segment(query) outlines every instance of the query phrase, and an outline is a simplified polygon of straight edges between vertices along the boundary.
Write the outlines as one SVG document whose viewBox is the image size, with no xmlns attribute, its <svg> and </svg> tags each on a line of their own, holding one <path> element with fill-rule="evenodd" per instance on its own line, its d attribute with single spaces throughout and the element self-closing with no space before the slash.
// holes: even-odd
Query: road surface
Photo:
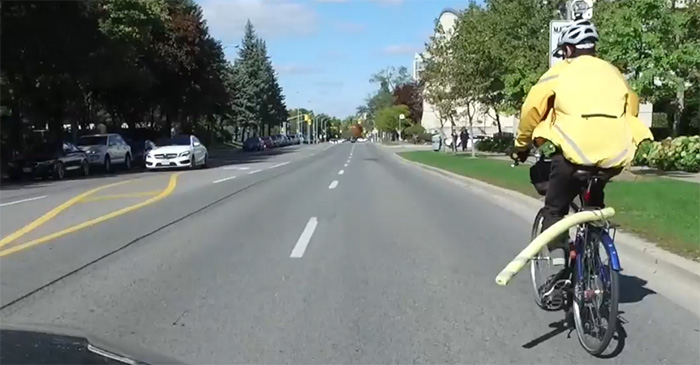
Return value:
<svg viewBox="0 0 700 365">
<path fill-rule="evenodd" d="M 700 361 L 700 325 L 698 317 L 644 286 L 644 279 L 622 275 L 623 335 L 611 343 L 612 360 L 592 358 L 578 344 L 575 333 L 562 329 L 562 314 L 543 312 L 533 304 L 529 276 L 523 272 L 506 288 L 495 286 L 494 276 L 525 245 L 531 224 L 499 205 L 396 159 L 389 150 L 372 144 L 349 144 L 308 146 L 232 159 L 207 170 L 156 173 L 100 179 L 71 188 L 44 187 L 31 194 L 54 196 L 0 207 L 3 239 L 0 249 L 0 320 L 4 323 L 36 323 L 76 327 L 109 340 L 136 345 L 191 363 L 563 363 L 691 364 Z M 121 181 L 67 204 L 76 196 Z"/>
</svg>

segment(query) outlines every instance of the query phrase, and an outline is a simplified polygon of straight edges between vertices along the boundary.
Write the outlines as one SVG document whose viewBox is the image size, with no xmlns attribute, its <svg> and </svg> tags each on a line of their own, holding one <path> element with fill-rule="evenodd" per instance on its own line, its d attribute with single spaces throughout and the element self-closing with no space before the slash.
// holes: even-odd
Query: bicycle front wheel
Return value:
<svg viewBox="0 0 700 365">
<path fill-rule="evenodd" d="M 573 303 L 574 319 L 579 341 L 586 351 L 595 356 L 602 354 L 609 344 L 617 329 L 619 296 L 619 276 L 617 271 L 613 270 L 607 252 L 603 246 L 599 232 L 589 229 L 585 246 L 580 257 L 577 257 L 577 270 L 575 286 Z"/>
</svg>

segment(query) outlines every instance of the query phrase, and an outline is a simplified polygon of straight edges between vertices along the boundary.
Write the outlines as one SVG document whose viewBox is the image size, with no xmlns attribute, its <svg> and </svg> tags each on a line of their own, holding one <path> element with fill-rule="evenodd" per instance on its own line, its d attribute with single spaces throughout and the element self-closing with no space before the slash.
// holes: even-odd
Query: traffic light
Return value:
<svg viewBox="0 0 700 365">
<path fill-rule="evenodd" d="M 311 124 L 312 120 L 309 114 L 305 114 L 304 117 L 304 121 L 309 125 Z"/>
</svg>

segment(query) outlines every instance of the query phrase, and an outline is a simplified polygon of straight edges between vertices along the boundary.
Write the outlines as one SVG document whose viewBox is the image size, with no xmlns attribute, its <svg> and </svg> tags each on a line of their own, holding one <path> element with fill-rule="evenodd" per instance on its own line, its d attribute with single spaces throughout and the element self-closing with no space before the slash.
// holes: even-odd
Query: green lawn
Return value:
<svg viewBox="0 0 700 365">
<path fill-rule="evenodd" d="M 606 187 L 606 204 L 616 209 L 615 221 L 621 224 L 625 230 L 633 232 L 652 241 L 669 250 L 696 260 L 700 259 L 700 185 L 688 182 L 655 177 L 641 177 L 633 181 L 614 181 Z M 508 161 L 483 158 L 472 159 L 467 155 L 453 155 L 428 151 L 413 151 L 399 154 L 404 158 L 481 180 L 491 184 L 521 192 L 531 196 L 538 196 L 529 181 L 529 174 L 527 166 L 511 167 Z"/>
</svg>

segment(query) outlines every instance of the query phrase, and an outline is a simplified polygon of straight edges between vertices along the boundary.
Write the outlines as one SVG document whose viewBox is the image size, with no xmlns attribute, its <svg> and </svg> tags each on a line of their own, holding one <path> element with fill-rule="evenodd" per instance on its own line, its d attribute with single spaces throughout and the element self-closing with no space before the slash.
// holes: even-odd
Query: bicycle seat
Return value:
<svg viewBox="0 0 700 365">
<path fill-rule="evenodd" d="M 579 169 L 574 172 L 573 177 L 577 179 L 582 181 L 586 181 L 597 178 L 602 179 L 606 179 L 610 177 L 610 173 L 605 173 L 607 172 L 597 169 L 589 170 L 585 170 Z"/>
</svg>

